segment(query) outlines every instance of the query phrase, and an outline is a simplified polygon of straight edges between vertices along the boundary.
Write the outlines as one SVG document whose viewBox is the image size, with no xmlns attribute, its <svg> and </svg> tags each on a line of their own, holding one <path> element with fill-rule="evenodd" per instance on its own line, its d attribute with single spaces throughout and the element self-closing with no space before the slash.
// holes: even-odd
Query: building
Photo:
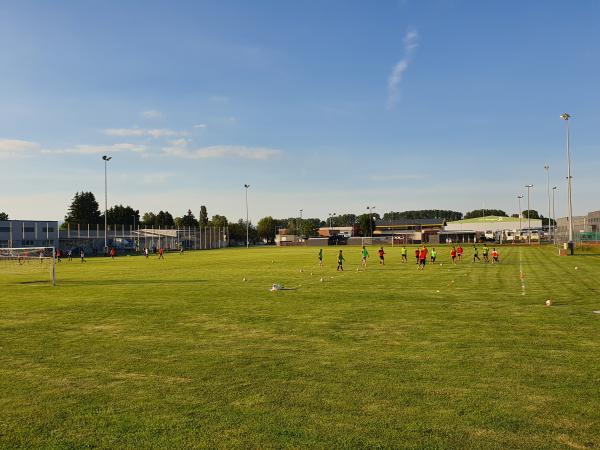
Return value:
<svg viewBox="0 0 600 450">
<path fill-rule="evenodd" d="M 578 235 L 583 234 L 596 233 L 600 233 L 600 210 L 596 211 L 593 211 L 584 216 L 573 216 L 573 226 L 574 240 L 578 241 Z M 556 218 L 556 232 L 558 240 L 564 242 L 568 241 L 568 217 Z"/>
<path fill-rule="evenodd" d="M 392 236 L 399 243 L 437 242 L 436 238 L 439 232 L 443 230 L 446 223 L 445 219 L 402 219 L 398 220 L 377 220 L 375 223 L 375 228 L 373 232 L 374 237 Z"/>
<path fill-rule="evenodd" d="M 339 227 L 320 227 L 318 230 L 318 235 L 321 237 L 327 237 L 339 235 L 342 235 L 349 238 L 356 235 L 359 227 L 355 226 Z"/>
<path fill-rule="evenodd" d="M 0 247 L 10 247 L 14 248 L 29 247 L 58 247 L 58 221 L 38 221 L 16 220 L 9 220 L 7 221 L 0 221 Z"/>
<path fill-rule="evenodd" d="M 475 218 L 465 219 L 457 221 L 448 222 L 444 231 L 448 231 L 474 232 L 478 238 L 483 236 L 489 239 L 495 239 L 499 236 L 503 236 L 504 241 L 509 235 L 512 236 L 520 230 L 528 230 L 530 224 L 532 230 L 542 228 L 542 219 L 533 219 L 498 216 L 486 216 Z M 539 240 L 539 234 L 535 234 L 537 235 Z"/>
</svg>

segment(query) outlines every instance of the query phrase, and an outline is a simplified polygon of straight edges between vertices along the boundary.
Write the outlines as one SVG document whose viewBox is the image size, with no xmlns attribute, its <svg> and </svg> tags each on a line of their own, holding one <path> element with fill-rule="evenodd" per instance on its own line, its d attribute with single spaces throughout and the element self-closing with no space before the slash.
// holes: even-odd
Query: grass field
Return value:
<svg viewBox="0 0 600 450">
<path fill-rule="evenodd" d="M 589 253 L 559 258 L 551 248 L 501 248 L 501 264 L 470 263 L 471 249 L 466 246 L 466 260 L 455 266 L 449 265 L 448 248 L 439 248 L 439 263 L 419 273 L 409 252 L 409 264 L 400 264 L 399 248 L 387 248 L 387 266 L 378 266 L 373 246 L 368 270 L 358 272 L 359 248 L 345 247 L 346 272 L 336 273 L 335 247 L 325 249 L 325 268 L 318 268 L 315 248 L 230 249 L 168 255 L 165 261 L 132 257 L 59 263 L 57 285 L 24 282 L 40 280 L 40 275 L 0 276 L 0 447 L 111 448 L 237 447 L 242 448 L 302 447 L 511 448 L 600 448 L 600 315 L 591 312 L 600 309 L 600 256 Z M 268 292 L 274 282 L 298 289 Z M 554 307 L 544 307 L 545 299 L 554 299 Z"/>
</svg>

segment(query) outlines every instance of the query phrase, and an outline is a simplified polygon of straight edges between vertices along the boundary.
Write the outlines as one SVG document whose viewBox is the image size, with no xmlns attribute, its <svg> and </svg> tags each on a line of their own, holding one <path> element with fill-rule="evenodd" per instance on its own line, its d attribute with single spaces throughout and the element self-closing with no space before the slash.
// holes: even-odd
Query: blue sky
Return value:
<svg viewBox="0 0 600 450">
<path fill-rule="evenodd" d="M 544 164 L 549 164 L 553 184 L 558 186 L 557 215 L 564 215 L 566 202 L 565 124 L 558 117 L 564 111 L 571 113 L 575 215 L 599 208 L 600 126 L 600 2 L 489 2 L 450 0 L 369 2 L 339 1 L 193 1 L 189 2 L 113 1 L 13 1 L 0 3 L 0 208 L 15 218 L 62 219 L 75 191 L 90 190 L 103 200 L 103 153 L 114 156 L 109 168 L 109 204 L 126 203 L 144 212 L 167 209 L 177 216 L 206 204 L 209 214 L 221 213 L 233 220 L 244 215 L 244 183 L 250 183 L 250 214 L 253 220 L 268 214 L 280 217 L 295 216 L 302 207 L 305 217 L 326 217 L 329 212 L 361 212 L 370 204 L 378 211 L 436 208 L 465 211 L 486 206 L 514 212 L 525 184 L 533 183 L 532 207 L 546 211 Z"/>
</svg>

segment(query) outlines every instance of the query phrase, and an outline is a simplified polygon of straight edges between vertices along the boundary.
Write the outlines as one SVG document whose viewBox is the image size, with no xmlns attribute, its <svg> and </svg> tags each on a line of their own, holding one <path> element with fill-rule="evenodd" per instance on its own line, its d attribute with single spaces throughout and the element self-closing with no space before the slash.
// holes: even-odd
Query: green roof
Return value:
<svg viewBox="0 0 600 450">
<path fill-rule="evenodd" d="M 480 217 L 460 220 L 458 221 L 448 222 L 448 224 L 465 223 L 485 223 L 504 222 L 502 223 L 509 222 L 518 222 L 519 218 L 510 217 L 496 216 L 486 216 L 484 217 Z M 522 220 L 526 220 L 525 218 Z"/>
</svg>

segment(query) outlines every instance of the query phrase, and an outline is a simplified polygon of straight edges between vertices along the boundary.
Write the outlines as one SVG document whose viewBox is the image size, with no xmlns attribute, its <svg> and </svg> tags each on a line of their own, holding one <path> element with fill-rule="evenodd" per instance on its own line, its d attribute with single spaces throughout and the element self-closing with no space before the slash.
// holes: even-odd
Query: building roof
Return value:
<svg viewBox="0 0 600 450">
<path fill-rule="evenodd" d="M 481 224 L 484 223 L 495 223 L 502 222 L 500 223 L 511 222 L 519 222 L 519 218 L 512 217 L 498 216 L 486 216 L 482 217 L 479 217 L 448 222 L 448 224 L 456 224 L 477 223 Z M 527 220 L 525 217 L 520 220 Z M 541 220 L 539 219 L 532 219 L 533 220 Z"/>
<path fill-rule="evenodd" d="M 444 226 L 446 223 L 445 219 L 439 219 L 410 219 L 388 220 L 376 220 L 375 225 L 376 227 L 397 226 L 415 225 L 426 226 L 426 225 L 433 226 Z"/>
</svg>

